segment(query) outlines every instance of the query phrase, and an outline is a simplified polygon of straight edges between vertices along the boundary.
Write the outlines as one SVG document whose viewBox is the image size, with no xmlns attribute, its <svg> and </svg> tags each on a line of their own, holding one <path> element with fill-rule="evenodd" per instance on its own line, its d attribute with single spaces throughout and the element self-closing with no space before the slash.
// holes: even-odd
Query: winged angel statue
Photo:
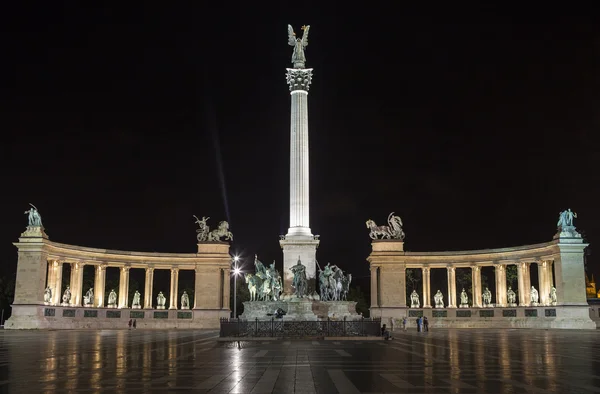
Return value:
<svg viewBox="0 0 600 394">
<path fill-rule="evenodd" d="M 370 219 L 366 221 L 366 226 L 371 231 L 369 235 L 371 239 L 378 239 L 379 235 L 382 239 L 398 239 L 402 240 L 405 238 L 405 234 L 402 228 L 403 224 L 401 219 L 399 216 L 395 216 L 393 211 L 388 217 L 388 226 L 377 226 L 375 222 Z"/>
<path fill-rule="evenodd" d="M 292 26 L 288 24 L 288 44 L 294 47 L 292 58 L 292 62 L 295 68 L 301 69 L 305 67 L 306 58 L 305 57 L 304 50 L 308 44 L 308 34 L 310 25 L 302 26 L 303 33 L 302 38 L 297 38 Z"/>
</svg>

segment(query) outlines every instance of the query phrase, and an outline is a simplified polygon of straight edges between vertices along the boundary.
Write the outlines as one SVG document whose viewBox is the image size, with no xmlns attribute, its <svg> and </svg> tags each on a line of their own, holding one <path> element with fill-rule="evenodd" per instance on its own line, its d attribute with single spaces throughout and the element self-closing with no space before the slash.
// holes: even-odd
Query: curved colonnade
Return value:
<svg viewBox="0 0 600 394">
<path fill-rule="evenodd" d="M 372 252 L 368 258 L 371 271 L 371 317 L 381 317 L 391 324 L 393 319 L 397 327 L 404 317 L 408 317 L 409 325 L 415 327 L 417 317 L 427 316 L 431 327 L 501 327 L 544 328 L 597 328 L 591 319 L 585 291 L 584 250 L 587 246 L 580 237 L 563 236 L 560 232 L 551 242 L 509 248 L 448 252 L 404 252 L 404 242 L 397 240 L 373 240 Z M 422 292 L 419 296 L 423 308 L 408 308 L 406 296 L 406 269 L 422 269 Z M 462 305 L 458 309 L 456 269 L 466 268 L 471 270 L 471 298 L 468 306 Z M 447 292 L 443 294 L 445 307 L 435 309 L 432 302 L 433 294 L 439 289 L 432 289 L 430 283 L 432 269 L 443 269 L 447 276 Z M 481 271 L 482 267 L 494 267 L 495 277 L 495 293 L 491 304 L 483 306 L 482 298 Z M 506 270 L 509 265 L 517 265 L 518 305 L 508 303 Z M 539 291 L 539 303 L 531 302 L 530 291 L 533 285 Z M 531 270 L 537 268 L 538 280 L 534 285 L 531 280 Z M 550 294 L 554 286 L 556 290 L 556 300 L 551 300 Z"/>
<path fill-rule="evenodd" d="M 42 227 L 29 226 L 14 245 L 18 248 L 17 274 L 12 315 L 5 325 L 6 329 L 37 328 L 82 328 L 87 327 L 110 328 L 125 328 L 129 319 L 136 318 L 138 327 L 165 328 L 175 327 L 218 328 L 220 318 L 229 317 L 230 277 L 231 260 L 228 243 L 218 241 L 198 243 L 198 253 L 152 253 L 109 250 L 76 246 L 49 241 Z M 152 296 L 155 270 L 170 270 L 170 291 L 165 310 L 156 310 Z M 179 306 L 179 272 L 190 269 L 195 272 L 194 299 L 191 309 Z M 129 277 L 131 269 L 143 269 L 145 273 L 145 283 L 139 309 L 131 309 L 133 301 L 129 299 Z M 118 303 L 110 308 L 105 305 L 106 268 L 119 268 Z M 83 269 L 90 265 L 94 267 L 94 300 L 89 304 L 83 305 Z M 69 302 L 63 302 L 62 287 L 66 280 L 72 292 Z M 63 269 L 66 264 L 70 265 L 70 278 L 63 278 Z M 52 292 L 51 300 L 44 301 L 45 288 L 50 288 Z"/>
</svg>

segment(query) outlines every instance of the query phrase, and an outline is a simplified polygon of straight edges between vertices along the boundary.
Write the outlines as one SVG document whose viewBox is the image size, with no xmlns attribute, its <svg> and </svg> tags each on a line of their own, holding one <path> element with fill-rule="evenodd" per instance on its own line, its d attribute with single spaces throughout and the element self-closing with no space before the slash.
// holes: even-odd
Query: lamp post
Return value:
<svg viewBox="0 0 600 394">
<path fill-rule="evenodd" d="M 233 273 L 234 277 L 234 313 L 233 317 L 237 319 L 237 277 L 240 273 L 241 271 L 239 267 L 238 268 L 238 263 L 240 259 L 239 256 L 234 256 L 233 261 L 234 261 L 234 265 L 232 273 Z"/>
</svg>

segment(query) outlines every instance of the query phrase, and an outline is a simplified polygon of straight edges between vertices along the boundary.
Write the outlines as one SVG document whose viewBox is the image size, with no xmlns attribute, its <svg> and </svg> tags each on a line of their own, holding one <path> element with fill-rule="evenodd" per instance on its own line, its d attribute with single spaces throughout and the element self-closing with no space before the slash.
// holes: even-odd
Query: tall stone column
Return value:
<svg viewBox="0 0 600 394">
<path fill-rule="evenodd" d="M 54 268 L 54 261 L 52 260 L 48 260 L 47 263 L 47 280 L 46 287 L 50 287 L 52 290 L 53 294 L 54 294 L 55 284 L 54 272 L 55 273 L 53 266 Z M 52 296 L 51 302 L 53 302 L 53 298 Z"/>
<path fill-rule="evenodd" d="M 298 260 L 305 265 L 309 292 L 316 291 L 316 250 L 319 244 L 318 238 L 312 234 L 309 221 L 309 146 L 308 123 L 308 93 L 312 78 L 312 69 L 298 68 L 287 68 L 287 82 L 289 86 L 291 98 L 290 147 L 290 226 L 287 233 L 280 241 L 284 256 L 283 274 L 284 278 L 284 293 L 289 294 L 293 293 L 292 283 L 293 279 L 292 266 L 297 264 Z"/>
<path fill-rule="evenodd" d="M 378 273 L 377 275 L 378 268 L 377 266 L 371 265 L 370 269 L 371 271 L 371 308 L 375 308 L 379 307 L 378 300 Z"/>
<path fill-rule="evenodd" d="M 62 283 L 63 263 L 59 261 L 54 261 L 53 266 L 54 287 L 53 290 L 53 304 L 58 306 L 61 302 L 62 294 Z"/>
<path fill-rule="evenodd" d="M 547 286 L 549 293 L 554 285 L 553 264 L 553 260 L 547 260 L 546 270 Z"/>
<path fill-rule="evenodd" d="M 83 290 L 83 273 L 85 265 L 84 263 L 79 262 L 74 264 L 75 266 L 75 270 L 77 271 L 77 275 L 76 284 L 72 290 L 73 294 L 72 300 L 74 305 L 78 306 L 82 306 L 83 298 L 82 294 Z"/>
<path fill-rule="evenodd" d="M 497 307 L 505 307 L 507 303 L 506 275 L 506 265 L 502 264 L 496 264 L 495 267 L 495 272 L 496 294 L 496 301 L 495 303 Z"/>
<path fill-rule="evenodd" d="M 519 262 L 516 264 L 517 268 L 518 293 L 519 306 L 526 306 L 525 295 L 527 291 L 525 285 L 525 276 L 526 272 L 525 263 Z"/>
<path fill-rule="evenodd" d="M 531 305 L 531 296 L 530 292 L 531 288 L 531 282 L 530 263 L 525 262 L 524 264 L 523 262 L 524 268 L 523 267 L 524 281 L 524 295 L 523 293 L 524 301 L 524 305 L 527 306 Z"/>
<path fill-rule="evenodd" d="M 119 294 L 119 298 L 118 307 L 121 308 L 128 308 L 128 298 L 129 284 L 129 280 L 130 266 L 125 266 L 120 268 Z"/>
<path fill-rule="evenodd" d="M 229 310 L 230 306 L 230 291 L 231 293 L 230 286 L 231 281 L 230 274 L 230 269 L 224 269 L 223 276 L 224 280 L 223 285 L 224 283 L 223 296 L 223 309 L 225 309 Z"/>
<path fill-rule="evenodd" d="M 96 267 L 95 281 L 94 290 L 96 301 L 96 307 L 104 307 L 105 286 L 106 266 L 107 265 L 101 264 Z"/>
<path fill-rule="evenodd" d="M 430 299 L 431 295 L 430 282 L 430 268 L 428 267 L 423 267 L 422 269 L 423 287 L 423 307 L 426 308 L 431 308 L 431 304 Z"/>
<path fill-rule="evenodd" d="M 177 306 L 178 283 L 178 277 L 179 269 L 177 268 L 172 268 L 171 270 L 170 293 L 170 304 L 169 309 L 178 309 Z"/>
<path fill-rule="evenodd" d="M 482 300 L 481 277 L 481 267 L 476 265 L 471 267 L 472 269 L 472 289 L 473 307 L 482 307 Z"/>
<path fill-rule="evenodd" d="M 546 268 L 547 264 L 545 261 L 537 261 L 538 274 L 539 292 L 539 301 L 542 306 L 548 305 L 549 292 L 549 288 L 547 288 L 547 272 Z"/>
<path fill-rule="evenodd" d="M 144 302 L 144 309 L 153 309 L 152 297 L 153 289 L 153 283 L 154 267 L 147 267 L 145 274 L 145 279 Z"/>
<path fill-rule="evenodd" d="M 456 286 L 455 271 L 455 267 L 451 266 L 447 267 L 448 290 L 448 303 L 447 307 L 450 308 L 455 308 L 456 306 Z"/>
</svg>

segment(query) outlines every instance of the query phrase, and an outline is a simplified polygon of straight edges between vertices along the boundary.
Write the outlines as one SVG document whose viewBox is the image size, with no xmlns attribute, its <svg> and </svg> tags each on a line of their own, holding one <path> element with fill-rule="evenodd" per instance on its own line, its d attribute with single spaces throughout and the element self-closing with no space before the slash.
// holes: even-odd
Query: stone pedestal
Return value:
<svg viewBox="0 0 600 394">
<path fill-rule="evenodd" d="M 157 306 L 157 308 L 155 309 L 162 310 L 167 309 L 164 307 L 166 306 Z"/>
<path fill-rule="evenodd" d="M 327 301 L 327 302 L 305 299 L 293 299 L 286 301 L 260 301 L 244 302 L 244 312 L 239 318 L 249 320 L 257 319 L 262 320 L 272 319 L 270 315 L 274 315 L 279 307 L 287 313 L 283 317 L 284 320 L 307 321 L 326 320 L 327 318 L 339 320 L 358 320 L 362 316 L 356 313 L 356 302 L 350 301 Z"/>
<path fill-rule="evenodd" d="M 469 305 L 467 304 L 460 304 L 459 308 L 469 308 Z"/>
<path fill-rule="evenodd" d="M 289 295 L 293 294 L 294 290 L 292 286 L 293 278 L 292 266 L 296 265 L 299 259 L 306 268 L 307 282 L 307 294 L 311 294 L 316 291 L 316 278 L 317 274 L 316 263 L 316 251 L 320 241 L 313 236 L 292 236 L 288 235 L 280 240 L 280 245 L 283 251 L 283 270 L 282 274 L 283 280 L 283 293 Z"/>
<path fill-rule="evenodd" d="M 132 309 L 141 309 L 141 305 L 132 305 Z"/>
</svg>

